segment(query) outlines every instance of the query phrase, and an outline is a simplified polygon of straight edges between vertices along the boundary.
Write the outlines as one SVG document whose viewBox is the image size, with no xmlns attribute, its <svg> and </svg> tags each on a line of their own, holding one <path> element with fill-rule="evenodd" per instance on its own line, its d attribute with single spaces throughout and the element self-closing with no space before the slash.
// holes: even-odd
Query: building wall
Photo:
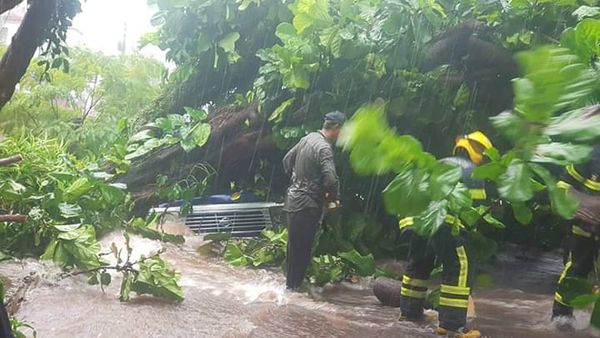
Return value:
<svg viewBox="0 0 600 338">
<path fill-rule="evenodd" d="M 9 44 L 12 37 L 18 29 L 20 24 L 24 17 L 27 9 L 27 4 L 24 2 L 18 6 L 0 16 L 0 44 L 7 45 Z"/>
</svg>

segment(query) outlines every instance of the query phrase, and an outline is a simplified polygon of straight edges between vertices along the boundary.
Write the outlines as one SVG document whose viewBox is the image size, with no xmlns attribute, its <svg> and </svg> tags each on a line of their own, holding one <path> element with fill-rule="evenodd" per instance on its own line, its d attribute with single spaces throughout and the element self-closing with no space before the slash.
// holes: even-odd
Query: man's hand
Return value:
<svg viewBox="0 0 600 338">
<path fill-rule="evenodd" d="M 341 206 L 340 202 L 341 201 L 337 200 L 336 201 L 328 203 L 327 208 L 330 211 L 334 211 L 340 208 Z"/>
</svg>

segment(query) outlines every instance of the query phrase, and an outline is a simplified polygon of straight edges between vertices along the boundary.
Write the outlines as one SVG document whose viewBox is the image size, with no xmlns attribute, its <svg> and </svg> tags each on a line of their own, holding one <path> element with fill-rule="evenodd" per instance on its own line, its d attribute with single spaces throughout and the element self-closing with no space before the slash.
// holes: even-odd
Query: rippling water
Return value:
<svg viewBox="0 0 600 338">
<path fill-rule="evenodd" d="M 34 271 L 40 280 L 28 293 L 17 315 L 35 326 L 40 337 L 277 337 L 433 337 L 433 328 L 398 321 L 398 309 L 381 307 L 368 286 L 368 280 L 359 285 L 346 283 L 313 290 L 308 294 L 287 293 L 283 275 L 277 271 L 256 270 L 230 267 L 222 262 L 219 258 L 198 254 L 195 248 L 202 242 L 197 238 L 190 238 L 187 244 L 181 247 L 166 245 L 168 249 L 164 256 L 181 274 L 186 300 L 179 304 L 171 304 L 148 296 L 133 297 L 129 303 L 119 303 L 118 288 L 120 281 L 116 275 L 104 294 L 97 286 L 88 286 L 85 277 L 81 276 L 60 280 L 56 278 L 58 270 L 34 261 L 13 262 L 0 265 L 0 275 L 12 276 L 15 280 Z M 534 259 L 522 260 L 506 256 L 493 266 L 483 269 L 494 275 L 495 287 L 475 290 L 476 318 L 471 318 L 471 325 L 480 328 L 486 337 L 533 337 L 600 336 L 584 325 L 589 319 L 588 311 L 578 312 L 580 325 L 578 331 L 568 334 L 552 330 L 549 319 L 554 281 L 560 269 L 560 260 L 557 256 L 542 255 Z M 134 256 L 155 251 L 164 244 L 133 236 Z M 103 247 L 108 247 L 114 242 L 119 246 L 122 241 L 121 233 L 113 233 L 102 240 Z"/>
</svg>

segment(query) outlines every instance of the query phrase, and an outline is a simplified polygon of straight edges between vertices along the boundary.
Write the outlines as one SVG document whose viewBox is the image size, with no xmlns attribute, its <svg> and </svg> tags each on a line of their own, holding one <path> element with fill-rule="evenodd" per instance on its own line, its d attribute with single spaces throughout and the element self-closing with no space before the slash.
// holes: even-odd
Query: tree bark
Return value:
<svg viewBox="0 0 600 338">
<path fill-rule="evenodd" d="M 51 23 L 51 19 L 56 10 L 57 0 L 31 0 L 28 10 L 17 32 L 13 37 L 10 45 L 0 61 L 0 109 L 2 109 L 10 99 L 14 93 L 16 86 L 21 79 L 28 67 L 30 62 L 39 46 L 44 42 L 48 30 Z"/>
</svg>

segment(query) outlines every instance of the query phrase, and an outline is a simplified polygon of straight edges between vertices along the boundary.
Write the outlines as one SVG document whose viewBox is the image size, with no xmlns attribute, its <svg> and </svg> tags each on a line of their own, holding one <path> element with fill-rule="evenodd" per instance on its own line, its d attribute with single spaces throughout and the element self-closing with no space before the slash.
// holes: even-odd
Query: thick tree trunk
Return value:
<svg viewBox="0 0 600 338">
<path fill-rule="evenodd" d="M 26 71 L 35 52 L 45 39 L 52 17 L 56 10 L 57 0 L 31 0 L 26 14 L 17 32 L 13 37 L 10 45 L 0 61 L 0 110 L 8 102 L 14 93 L 16 86 Z"/>
<path fill-rule="evenodd" d="M 157 202 L 155 195 L 156 189 L 155 183 L 158 175 L 167 175 L 171 180 L 176 181 L 192 175 L 203 175 L 194 169 L 200 163 L 208 164 L 216 171 L 211 181 L 211 192 L 222 192 L 227 190 L 231 181 L 248 181 L 254 179 L 255 170 L 260 164 L 260 159 L 269 159 L 273 165 L 278 166 L 282 155 L 275 145 L 271 136 L 271 128 L 266 122 L 264 116 L 258 114 L 254 106 L 243 108 L 225 107 L 216 111 L 210 119 L 212 130 L 209 142 L 202 148 L 186 153 L 178 145 L 156 151 L 134 162 L 131 169 L 119 178 L 119 182 L 126 183 L 136 202 L 135 214 L 144 214 L 151 205 Z M 278 176 L 275 172 L 276 178 L 268 178 L 273 184 L 278 185 Z M 249 126 L 245 125 L 248 120 Z"/>
</svg>

